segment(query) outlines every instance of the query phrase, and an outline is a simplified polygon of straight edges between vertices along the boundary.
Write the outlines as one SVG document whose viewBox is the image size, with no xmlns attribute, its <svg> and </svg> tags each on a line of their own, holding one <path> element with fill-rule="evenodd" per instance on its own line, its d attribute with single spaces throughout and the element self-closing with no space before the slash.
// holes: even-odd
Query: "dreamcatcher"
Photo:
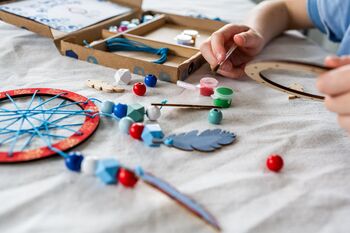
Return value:
<svg viewBox="0 0 350 233">
<path fill-rule="evenodd" d="M 1 148 L 0 157 L 0 162 L 4 163 L 21 162 L 47 157 L 56 154 L 62 156 L 68 169 L 75 172 L 80 172 L 93 174 L 100 178 L 105 184 L 116 184 L 118 182 L 127 187 L 132 187 L 140 180 L 149 185 L 161 191 L 213 227 L 218 230 L 220 230 L 219 224 L 211 214 L 193 200 L 181 193 L 169 184 L 140 168 L 131 169 L 122 165 L 116 159 L 106 159 L 94 160 L 88 157 L 84 158 L 82 154 L 78 152 L 73 152 L 67 153 L 66 151 L 73 148 L 83 142 L 91 136 L 97 128 L 102 115 L 113 117 L 112 115 L 101 113 L 95 103 L 100 101 L 93 98 L 89 99 L 78 94 L 69 91 L 45 88 L 29 88 L 0 92 L 0 144 Z M 223 145 L 228 143 L 227 140 L 221 140 Z M 216 141 L 216 147 L 221 147 Z M 44 143 L 45 146 L 39 146 Z"/>
</svg>

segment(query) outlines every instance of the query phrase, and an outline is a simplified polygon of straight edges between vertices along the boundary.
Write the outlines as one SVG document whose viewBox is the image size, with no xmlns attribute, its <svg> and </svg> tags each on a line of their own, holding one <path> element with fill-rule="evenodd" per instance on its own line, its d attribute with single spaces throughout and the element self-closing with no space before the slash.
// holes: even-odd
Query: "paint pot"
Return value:
<svg viewBox="0 0 350 233">
<path fill-rule="evenodd" d="M 125 21 L 121 21 L 120 26 L 128 26 L 130 23 L 130 21 L 124 20 Z"/>
<path fill-rule="evenodd" d="M 122 25 L 118 28 L 118 32 L 123 32 L 129 29 L 127 28 L 129 27 Z"/>
<path fill-rule="evenodd" d="M 150 15 L 144 15 L 143 17 L 143 21 L 142 19 L 143 23 L 144 23 L 148 22 L 154 19 L 154 16 Z"/>
<path fill-rule="evenodd" d="M 192 37 L 188 35 L 187 35 L 182 34 L 178 35 L 175 37 L 176 43 L 180 45 L 193 46 L 194 42 L 192 39 Z"/>
<path fill-rule="evenodd" d="M 223 86 L 216 88 L 213 95 L 211 96 L 213 99 L 213 104 L 218 107 L 227 108 L 229 108 L 231 105 L 232 100 L 234 92 L 233 91 L 231 88 Z"/>
<path fill-rule="evenodd" d="M 191 36 L 192 40 L 193 40 L 193 44 L 195 44 L 196 40 L 199 36 L 199 32 L 195 30 L 187 29 L 188 30 L 184 30 L 182 34 L 185 35 Z"/>
<path fill-rule="evenodd" d="M 118 32 L 118 27 L 116 26 L 110 26 L 109 28 L 109 32 Z"/>
<path fill-rule="evenodd" d="M 140 24 L 140 20 L 137 18 L 135 18 L 131 20 L 131 23 L 138 25 Z"/>
<path fill-rule="evenodd" d="M 212 96 L 210 95 L 214 94 L 214 90 L 217 86 L 218 85 L 218 81 L 216 79 L 208 77 L 205 77 L 200 80 L 199 89 L 200 87 L 200 95 L 205 96 Z"/>
<path fill-rule="evenodd" d="M 133 24 L 135 23 L 131 23 L 127 25 L 128 30 L 131 29 L 133 29 L 137 27 L 139 25 Z"/>
</svg>

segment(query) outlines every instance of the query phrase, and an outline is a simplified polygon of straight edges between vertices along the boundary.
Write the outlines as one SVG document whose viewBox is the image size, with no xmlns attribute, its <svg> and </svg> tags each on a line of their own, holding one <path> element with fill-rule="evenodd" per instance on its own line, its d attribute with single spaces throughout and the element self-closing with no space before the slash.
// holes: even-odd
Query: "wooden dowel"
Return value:
<svg viewBox="0 0 350 233">
<path fill-rule="evenodd" d="M 192 109 L 205 109 L 222 108 L 220 107 L 209 105 L 199 105 L 183 104 L 171 104 L 155 103 L 151 103 L 152 106 L 155 106 L 170 107 L 187 108 Z"/>
</svg>

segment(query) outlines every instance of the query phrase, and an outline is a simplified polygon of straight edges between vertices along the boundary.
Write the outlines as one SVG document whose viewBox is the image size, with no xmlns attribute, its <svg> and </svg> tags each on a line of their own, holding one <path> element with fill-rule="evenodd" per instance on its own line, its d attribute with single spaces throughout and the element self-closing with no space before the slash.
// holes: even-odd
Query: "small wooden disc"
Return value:
<svg viewBox="0 0 350 233">
<path fill-rule="evenodd" d="M 272 81 L 262 74 L 263 71 L 270 70 L 278 70 L 295 71 L 299 71 L 319 75 L 326 72 L 330 70 L 329 68 L 314 64 L 310 63 L 297 62 L 293 61 L 277 60 L 273 61 L 273 60 L 269 61 L 263 61 L 248 63 L 245 69 L 247 76 L 258 82 L 275 89 L 289 94 L 297 97 L 309 99 L 319 101 L 324 101 L 324 96 L 317 95 L 298 90 L 288 87 L 282 85 Z"/>
</svg>

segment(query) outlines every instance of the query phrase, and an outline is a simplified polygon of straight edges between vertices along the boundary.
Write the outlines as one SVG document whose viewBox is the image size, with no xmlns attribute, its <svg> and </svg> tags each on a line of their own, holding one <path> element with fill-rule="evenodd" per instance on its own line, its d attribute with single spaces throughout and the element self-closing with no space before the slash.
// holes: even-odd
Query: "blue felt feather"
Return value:
<svg viewBox="0 0 350 233">
<path fill-rule="evenodd" d="M 199 150 L 197 151 L 209 152 L 213 151 L 222 147 L 222 146 L 230 144 L 234 142 L 237 136 L 233 133 L 219 129 L 210 130 L 208 129 L 198 134 L 198 130 L 194 130 L 187 133 L 183 133 L 176 135 L 172 135 L 168 136 L 165 140 L 172 140 L 172 146 L 176 148 L 188 151 Z"/>
</svg>

